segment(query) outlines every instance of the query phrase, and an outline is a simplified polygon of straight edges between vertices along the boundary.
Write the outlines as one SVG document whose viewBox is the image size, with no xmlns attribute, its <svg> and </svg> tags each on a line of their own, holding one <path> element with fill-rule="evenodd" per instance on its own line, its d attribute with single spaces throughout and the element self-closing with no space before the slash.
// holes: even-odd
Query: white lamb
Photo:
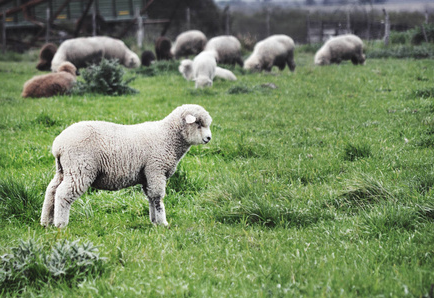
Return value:
<svg viewBox="0 0 434 298">
<path fill-rule="evenodd" d="M 195 81 L 195 87 L 198 88 L 205 87 L 213 85 L 213 80 L 216 76 L 226 80 L 236 80 L 236 76 L 232 72 L 228 70 L 223 68 L 217 67 L 216 60 L 216 51 L 203 51 L 192 60 L 188 59 L 183 60 L 178 68 L 180 72 L 186 80 L 190 80 Z"/>
<path fill-rule="evenodd" d="M 103 36 L 98 36 L 96 37 L 86 37 L 70 39 L 63 42 L 59 47 L 53 58 L 51 65 L 52 71 L 56 72 L 62 62 L 68 61 L 75 65 L 78 68 L 86 67 L 91 64 L 96 64 L 101 62 L 102 58 L 109 59 L 117 59 L 119 63 L 129 68 L 136 68 L 140 66 L 140 60 L 137 54 L 132 51 L 120 40 Z"/>
<path fill-rule="evenodd" d="M 351 60 L 354 65 L 361 64 L 365 64 L 365 56 L 363 53 L 363 42 L 360 38 L 352 34 L 348 34 L 335 37 L 330 39 L 319 49 L 315 55 L 314 62 L 317 65 L 328 65 L 332 63 L 336 63 L 338 64 L 343 60 Z"/>
<path fill-rule="evenodd" d="M 203 107 L 196 105 L 182 105 L 174 110 L 163 120 L 132 125 L 123 125 L 99 121 L 88 121 L 76 123 L 65 129 L 53 142 L 52 152 L 56 160 L 56 174 L 47 188 L 41 216 L 41 225 L 46 226 L 53 224 L 57 227 L 65 227 L 68 223 L 71 204 L 91 186 L 99 189 L 116 190 L 140 184 L 149 201 L 149 213 L 151 222 L 168 226 L 163 201 L 167 181 L 174 173 L 178 163 L 192 145 L 205 144 L 211 140 L 211 117 Z"/>
<path fill-rule="evenodd" d="M 271 71 L 273 66 L 278 66 L 280 70 L 284 70 L 286 63 L 292 72 L 294 71 L 296 66 L 294 60 L 294 42 L 289 36 L 283 35 L 273 35 L 259 42 L 255 45 L 253 53 L 249 57 L 244 63 L 244 69 L 260 71 L 262 70 Z"/>
<path fill-rule="evenodd" d="M 205 34 L 198 30 L 189 30 L 178 35 L 171 49 L 171 53 L 177 60 L 181 57 L 186 57 L 190 55 L 196 55 L 203 51 L 207 42 L 207 38 L 206 38 Z"/>
<path fill-rule="evenodd" d="M 233 36 L 227 35 L 222 36 L 218 36 L 210 39 L 206 45 L 205 51 L 217 51 L 217 63 L 226 64 L 231 64 L 233 65 L 237 63 L 242 67 L 243 65 L 243 61 L 241 57 L 241 44 L 237 38 Z"/>
</svg>

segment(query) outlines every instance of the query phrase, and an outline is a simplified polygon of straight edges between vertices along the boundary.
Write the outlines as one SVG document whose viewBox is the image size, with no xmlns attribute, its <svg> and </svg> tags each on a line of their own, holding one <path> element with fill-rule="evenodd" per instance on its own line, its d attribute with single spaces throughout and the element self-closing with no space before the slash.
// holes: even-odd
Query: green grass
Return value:
<svg viewBox="0 0 434 298">
<path fill-rule="evenodd" d="M 194 90 L 194 82 L 186 82 L 171 63 L 153 66 L 152 70 L 128 71 L 128 75 L 137 78 L 129 85 L 140 92 L 132 95 L 114 96 L 88 94 L 26 100 L 20 97 L 24 82 L 37 73 L 34 61 L 0 62 L 1 93 L 0 97 L 0 255 L 10 254 L 23 242 L 34 241 L 47 254 L 66 241 L 94 244 L 104 260 L 103 270 L 72 282 L 62 279 L 50 279 L 49 283 L 21 282 L 18 290 L 10 284 L 0 289 L 1 296 L 86 297 L 361 297 L 387 296 L 432 297 L 434 278 L 434 87 L 434 59 L 368 59 L 365 66 L 354 66 L 350 63 L 320 67 L 313 66 L 313 52 L 296 53 L 297 70 L 249 75 L 237 66 L 233 70 L 239 81 L 231 82 L 215 79 L 212 89 Z M 50 152 L 52 141 L 67 126 L 80 120 L 102 120 L 125 124 L 162 119 L 176 107 L 186 103 L 200 104 L 208 110 L 213 118 L 213 139 L 208 145 L 192 147 L 169 182 L 165 202 L 170 229 L 151 225 L 148 216 L 148 204 L 139 187 L 112 192 L 91 189 L 73 204 L 68 228 L 61 230 L 40 227 L 39 220 L 45 189 L 54 174 L 54 160 Z"/>
</svg>

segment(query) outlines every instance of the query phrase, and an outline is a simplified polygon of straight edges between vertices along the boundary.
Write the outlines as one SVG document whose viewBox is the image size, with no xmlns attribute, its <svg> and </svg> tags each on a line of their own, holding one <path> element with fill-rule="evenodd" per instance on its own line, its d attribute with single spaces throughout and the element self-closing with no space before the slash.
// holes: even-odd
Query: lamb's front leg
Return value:
<svg viewBox="0 0 434 298">
<path fill-rule="evenodd" d="M 165 207 L 164 206 L 163 199 L 165 195 L 166 179 L 165 175 L 159 175 L 151 174 L 147 175 L 147 179 L 148 185 L 146 189 L 146 194 L 149 200 L 150 216 L 151 221 L 154 223 L 166 226 L 168 226 L 168 223 L 166 219 Z"/>
</svg>

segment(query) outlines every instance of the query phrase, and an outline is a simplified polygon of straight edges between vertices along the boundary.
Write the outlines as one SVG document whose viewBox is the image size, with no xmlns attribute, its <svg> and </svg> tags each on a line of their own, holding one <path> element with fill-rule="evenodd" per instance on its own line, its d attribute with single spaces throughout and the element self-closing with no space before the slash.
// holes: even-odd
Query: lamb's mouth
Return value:
<svg viewBox="0 0 434 298">
<path fill-rule="evenodd" d="M 212 139 L 208 137 L 206 138 L 205 138 L 202 140 L 204 144 L 210 143 L 208 142 Z"/>
</svg>

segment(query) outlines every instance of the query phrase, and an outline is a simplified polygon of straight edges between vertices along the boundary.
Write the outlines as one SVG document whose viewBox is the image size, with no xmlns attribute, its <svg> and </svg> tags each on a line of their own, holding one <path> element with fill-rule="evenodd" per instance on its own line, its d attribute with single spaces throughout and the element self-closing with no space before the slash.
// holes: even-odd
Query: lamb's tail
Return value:
<svg viewBox="0 0 434 298">
<path fill-rule="evenodd" d="M 215 76 L 226 80 L 229 80 L 233 81 L 237 80 L 236 76 L 229 70 L 220 67 L 216 67 Z"/>
</svg>

